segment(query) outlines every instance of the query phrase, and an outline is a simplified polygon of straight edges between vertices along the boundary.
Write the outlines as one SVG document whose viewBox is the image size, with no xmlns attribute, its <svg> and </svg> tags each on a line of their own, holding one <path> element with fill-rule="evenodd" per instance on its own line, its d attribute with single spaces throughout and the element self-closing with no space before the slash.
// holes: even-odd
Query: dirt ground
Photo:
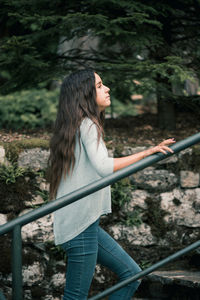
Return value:
<svg viewBox="0 0 200 300">
<path fill-rule="evenodd" d="M 145 114 L 134 117 L 128 117 L 121 119 L 112 120 L 108 120 L 108 123 L 106 125 L 106 133 L 120 139 L 125 143 L 135 144 L 140 145 L 154 145 L 160 142 L 164 139 L 168 138 L 173 137 L 178 141 L 183 139 L 200 131 L 200 118 L 198 115 L 196 116 L 192 113 L 186 112 L 188 113 L 178 113 L 176 121 L 176 129 L 172 131 L 165 130 L 161 130 L 158 128 L 157 115 L 155 114 Z"/>
<path fill-rule="evenodd" d="M 168 138 L 173 137 L 178 141 L 196 133 L 200 131 L 200 115 L 193 112 L 184 112 L 177 115 L 176 125 L 176 129 L 172 131 L 164 130 L 159 130 L 157 123 L 157 118 L 156 114 L 152 114 L 148 113 L 140 115 L 133 117 L 125 117 L 117 119 L 106 119 L 105 124 L 105 136 L 107 140 L 111 143 L 136 144 L 141 146 L 144 145 L 154 145 L 160 142 L 164 139 Z M 50 139 L 52 130 L 50 129 L 27 130 L 15 131 L 7 131 L 0 128 L 0 141 L 5 142 L 11 142 L 17 140 L 25 139 L 38 138 L 48 140 Z"/>
</svg>

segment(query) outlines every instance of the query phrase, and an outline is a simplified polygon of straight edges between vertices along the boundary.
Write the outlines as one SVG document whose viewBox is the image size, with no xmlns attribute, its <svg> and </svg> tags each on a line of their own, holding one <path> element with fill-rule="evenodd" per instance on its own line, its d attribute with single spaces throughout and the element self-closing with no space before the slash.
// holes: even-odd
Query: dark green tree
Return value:
<svg viewBox="0 0 200 300">
<path fill-rule="evenodd" d="M 113 88 L 113 90 L 121 100 L 128 97 L 131 91 L 136 88 L 133 82 L 133 78 L 142 82 L 140 89 L 147 91 L 154 91 L 157 95 L 159 113 L 160 127 L 172 129 L 175 125 L 175 112 L 174 105 L 176 97 L 173 92 L 173 87 L 180 84 L 195 74 L 199 77 L 200 43 L 199 29 L 200 21 L 199 14 L 200 0 L 151 1 L 127 0 L 86 0 L 82 1 L 72 0 L 65 1 L 57 0 L 52 1 L 42 0 L 1 0 L 0 21 L 0 85 L 2 93 L 8 93 L 15 90 L 37 86 L 43 82 L 59 78 L 62 74 L 81 67 L 90 66 L 94 68 L 99 72 L 103 72 Z M 126 90 L 126 97 L 123 95 Z"/>
</svg>

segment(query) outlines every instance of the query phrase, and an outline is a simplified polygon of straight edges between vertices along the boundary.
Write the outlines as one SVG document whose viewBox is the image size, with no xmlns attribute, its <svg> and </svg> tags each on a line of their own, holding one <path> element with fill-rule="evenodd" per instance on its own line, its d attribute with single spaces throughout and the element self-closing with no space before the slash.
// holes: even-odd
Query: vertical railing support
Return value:
<svg viewBox="0 0 200 300">
<path fill-rule="evenodd" d="M 12 278 L 12 299 L 15 300 L 23 300 L 22 280 L 22 244 L 21 231 L 21 227 L 20 225 L 16 225 L 13 230 L 12 241 Z"/>
</svg>

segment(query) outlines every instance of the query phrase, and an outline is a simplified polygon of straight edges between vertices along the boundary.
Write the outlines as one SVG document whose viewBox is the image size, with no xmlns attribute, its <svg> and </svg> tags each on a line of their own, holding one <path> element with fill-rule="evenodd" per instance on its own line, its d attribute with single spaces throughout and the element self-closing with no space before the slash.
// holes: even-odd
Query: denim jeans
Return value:
<svg viewBox="0 0 200 300">
<path fill-rule="evenodd" d="M 61 245 L 66 252 L 68 258 L 67 262 L 66 283 L 63 300 L 87 300 L 89 290 L 94 273 L 96 264 L 97 263 L 104 265 L 117 274 L 120 282 L 132 276 L 141 271 L 140 267 L 137 264 L 122 248 L 114 239 L 99 226 L 99 219 L 91 225 L 83 232 L 71 240 Z M 109 300 L 131 300 L 133 295 L 140 283 L 140 281 L 135 281 L 116 291 L 110 295 Z"/>
</svg>

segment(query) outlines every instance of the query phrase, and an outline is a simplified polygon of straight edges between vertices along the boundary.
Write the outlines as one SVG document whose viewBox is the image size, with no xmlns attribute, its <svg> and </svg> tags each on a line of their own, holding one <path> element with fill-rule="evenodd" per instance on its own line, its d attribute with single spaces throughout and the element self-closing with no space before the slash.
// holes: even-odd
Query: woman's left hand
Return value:
<svg viewBox="0 0 200 300">
<path fill-rule="evenodd" d="M 168 146 L 176 142 L 174 138 L 170 138 L 170 139 L 165 140 L 158 145 L 159 146 Z"/>
<path fill-rule="evenodd" d="M 156 146 L 152 148 L 151 149 L 151 154 L 153 154 L 159 152 L 164 153 L 162 154 L 167 154 L 167 152 L 169 152 L 173 153 L 173 150 L 170 148 L 168 146 L 176 142 L 174 138 L 170 138 L 170 139 L 165 140 Z"/>
</svg>

